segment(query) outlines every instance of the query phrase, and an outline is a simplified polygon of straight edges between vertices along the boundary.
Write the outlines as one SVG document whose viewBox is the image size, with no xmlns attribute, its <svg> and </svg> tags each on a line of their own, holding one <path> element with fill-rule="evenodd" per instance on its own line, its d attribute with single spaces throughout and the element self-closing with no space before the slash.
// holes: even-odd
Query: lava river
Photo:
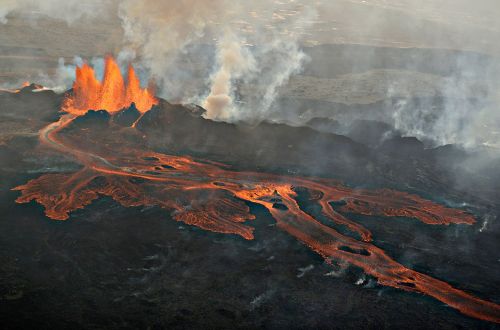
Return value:
<svg viewBox="0 0 500 330">
<path fill-rule="evenodd" d="M 22 192 L 17 203 L 26 203 L 34 200 L 43 205 L 47 216 L 56 220 L 66 220 L 72 211 L 83 208 L 101 196 L 109 196 L 125 207 L 136 206 L 157 206 L 169 212 L 175 220 L 219 233 L 235 234 L 249 240 L 254 238 L 251 222 L 254 218 L 245 202 L 260 204 L 268 210 L 277 223 L 278 228 L 288 233 L 320 255 L 329 263 L 335 261 L 355 265 L 377 279 L 379 284 L 429 295 L 469 316 L 500 323 L 500 305 L 477 298 L 442 281 L 405 267 L 387 255 L 384 251 L 372 243 L 371 231 L 336 211 L 388 217 L 393 216 L 415 218 L 428 225 L 472 224 L 475 220 L 473 216 L 463 211 L 446 207 L 412 194 L 385 189 L 379 190 L 361 190 L 348 188 L 333 180 L 320 178 L 305 178 L 256 172 L 233 171 L 229 166 L 209 161 L 196 160 L 190 157 L 164 154 L 123 145 L 110 147 L 83 142 L 78 138 L 62 131 L 76 118 L 77 114 L 66 114 L 57 122 L 50 124 L 39 132 L 42 145 L 74 158 L 84 167 L 75 173 L 46 174 L 14 189 Z M 307 189 L 312 200 L 320 205 L 322 215 L 334 224 L 344 226 L 350 234 L 339 232 L 301 209 L 297 200 L 299 189 Z M 332 203 L 343 201 L 343 205 L 337 209 L 332 207 Z"/>
</svg>

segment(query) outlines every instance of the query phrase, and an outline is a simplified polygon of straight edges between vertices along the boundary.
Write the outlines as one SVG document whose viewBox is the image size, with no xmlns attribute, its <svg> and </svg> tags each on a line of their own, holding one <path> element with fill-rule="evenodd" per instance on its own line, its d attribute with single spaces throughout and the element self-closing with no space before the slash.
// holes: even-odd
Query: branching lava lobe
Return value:
<svg viewBox="0 0 500 330">
<path fill-rule="evenodd" d="M 385 189 L 376 191 L 351 189 L 327 179 L 291 177 L 255 172 L 238 172 L 216 163 L 195 160 L 189 157 L 162 154 L 120 144 L 110 147 L 81 142 L 80 137 L 67 133 L 61 134 L 61 130 L 73 120 L 73 116 L 67 115 L 42 130 L 39 135 L 42 143 L 61 152 L 72 156 L 84 166 L 79 172 L 67 174 L 46 174 L 14 189 L 22 192 L 17 202 L 24 203 L 34 200 L 43 205 L 47 216 L 56 220 L 67 220 L 73 210 L 83 208 L 101 196 L 108 196 L 124 206 L 156 206 L 169 211 L 175 220 L 215 232 L 235 234 L 249 240 L 253 238 L 253 228 L 248 224 L 254 218 L 245 202 L 257 203 L 265 207 L 276 221 L 279 228 L 293 236 L 329 261 L 333 259 L 355 265 L 376 278 L 380 284 L 429 295 L 470 316 L 500 323 L 500 306 L 475 297 L 457 289 L 444 282 L 407 268 L 391 258 L 381 249 L 371 243 L 371 231 L 339 213 L 330 204 L 334 202 L 344 201 L 341 211 L 371 215 L 412 217 L 430 225 L 471 224 L 475 221 L 473 216 L 461 210 L 448 208 L 412 194 Z M 302 187 L 311 191 L 322 209 L 323 215 L 332 221 L 346 226 L 361 236 L 360 241 L 342 234 L 299 209 L 295 187 Z M 121 94 L 121 85 L 105 88 L 80 72 L 81 77 L 91 89 L 97 91 L 103 88 L 112 93 Z M 129 72 L 130 84 L 138 84 Z M 80 102 L 77 95 L 73 102 Z"/>
</svg>

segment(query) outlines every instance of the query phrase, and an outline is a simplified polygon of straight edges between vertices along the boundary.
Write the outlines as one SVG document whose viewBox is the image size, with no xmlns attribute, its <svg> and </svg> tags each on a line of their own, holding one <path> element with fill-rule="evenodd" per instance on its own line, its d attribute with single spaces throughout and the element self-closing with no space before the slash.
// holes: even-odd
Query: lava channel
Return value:
<svg viewBox="0 0 500 330">
<path fill-rule="evenodd" d="M 96 101 L 93 95 L 128 95 L 121 87 L 122 83 L 119 78 L 118 89 L 107 87 L 108 74 L 117 77 L 113 63 L 109 58 L 103 85 L 86 76 L 86 67 L 81 68 L 75 87 L 75 94 L 65 108 L 69 113 L 40 131 L 40 139 L 42 144 L 76 159 L 84 168 L 74 173 L 45 174 L 13 189 L 22 192 L 16 201 L 21 204 L 34 200 L 44 206 L 46 216 L 56 220 L 67 220 L 72 211 L 83 208 L 102 196 L 109 196 L 125 207 L 138 206 L 157 206 L 169 212 L 174 219 L 209 231 L 238 235 L 248 240 L 254 239 L 252 223 L 254 218 L 245 202 L 260 204 L 268 210 L 280 228 L 322 256 L 329 263 L 334 260 L 355 265 L 377 279 L 379 284 L 431 296 L 469 316 L 494 322 L 500 322 L 500 305 L 480 299 L 453 287 L 445 282 L 408 268 L 394 260 L 383 251 L 372 243 L 372 234 L 368 229 L 345 216 L 332 207 L 332 202 L 345 201 L 340 211 L 369 215 L 389 217 L 411 217 L 429 225 L 471 224 L 475 222 L 474 217 L 462 210 L 449 208 L 412 194 L 385 189 L 379 190 L 355 190 L 328 179 L 285 176 L 258 172 L 233 171 L 228 166 L 208 161 L 198 161 L 190 157 L 164 154 L 120 144 L 111 147 L 89 143 L 81 143 L 81 138 L 60 132 L 81 112 L 81 107 L 112 102 L 108 100 Z M 360 239 L 341 233 L 302 210 L 297 203 L 297 192 L 299 188 L 309 190 L 321 208 L 321 214 L 333 223 L 345 226 Z M 138 102 L 135 95 L 126 101 L 114 101 L 112 111 L 131 100 L 149 107 L 154 97 L 144 103 Z M 86 99 L 77 90 L 91 88 L 90 99 Z M 163 165 L 158 171 L 158 163 Z"/>
</svg>

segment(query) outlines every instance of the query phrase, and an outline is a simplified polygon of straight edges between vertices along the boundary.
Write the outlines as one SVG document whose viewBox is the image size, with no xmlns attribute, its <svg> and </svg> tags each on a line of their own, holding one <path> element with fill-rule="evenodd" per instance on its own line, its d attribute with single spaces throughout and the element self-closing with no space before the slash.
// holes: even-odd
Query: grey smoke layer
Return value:
<svg viewBox="0 0 500 330">
<path fill-rule="evenodd" d="M 334 99 L 336 103 L 349 104 L 359 95 L 356 102 L 386 101 L 385 106 L 390 115 L 378 118 L 367 112 L 355 115 L 320 114 L 335 119 L 371 118 L 387 121 L 404 134 L 432 141 L 437 145 L 456 143 L 473 147 L 479 145 L 498 146 L 500 139 L 500 83 L 499 47 L 500 25 L 495 14 L 500 11 L 500 3 L 495 0 L 468 1 L 464 0 L 422 1 L 403 0 L 271 1 L 188 0 L 168 1 L 144 0 L 75 1 L 71 0 L 0 0 L 0 22 L 8 26 L 10 15 L 25 15 L 32 25 L 40 15 L 64 20 L 68 23 L 114 20 L 121 26 L 120 47 L 109 50 L 117 53 L 119 63 L 135 62 L 144 84 L 149 77 L 156 81 L 159 96 L 178 102 L 195 102 L 207 108 L 207 118 L 228 121 L 257 121 L 272 117 L 278 120 L 290 118 L 290 109 L 277 102 L 291 85 L 298 84 L 295 95 L 309 88 L 304 98 L 310 97 L 326 86 L 339 86 L 340 90 L 324 89 L 323 99 Z M 422 57 L 416 52 L 394 71 L 388 71 L 386 65 L 376 72 L 369 71 L 377 67 L 375 51 L 367 49 L 364 57 L 352 62 L 342 75 L 325 76 L 323 82 L 301 88 L 300 82 L 314 82 L 308 72 L 300 73 L 310 66 L 320 73 L 335 71 L 339 63 L 331 52 L 309 58 L 303 47 L 323 44 L 359 44 L 399 48 L 407 47 L 466 50 L 482 56 Z M 71 86 L 74 66 L 82 62 L 77 57 L 73 65 L 61 59 L 56 71 L 42 76 L 40 82 L 62 90 Z M 426 63 L 430 68 L 423 77 L 417 63 Z M 102 59 L 91 59 L 98 72 L 102 72 Z M 295 124 L 302 124 L 301 118 L 294 118 Z M 385 57 L 385 65 L 393 59 Z M 452 68 L 448 73 L 440 68 Z M 382 75 L 384 80 L 376 80 Z"/>
</svg>

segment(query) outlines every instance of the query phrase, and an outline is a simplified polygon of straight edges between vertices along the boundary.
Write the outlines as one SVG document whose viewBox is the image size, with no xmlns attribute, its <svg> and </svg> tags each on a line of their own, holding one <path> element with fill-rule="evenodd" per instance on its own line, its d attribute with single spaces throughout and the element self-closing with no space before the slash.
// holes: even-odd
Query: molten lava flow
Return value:
<svg viewBox="0 0 500 330">
<path fill-rule="evenodd" d="M 442 281 L 408 268 L 394 260 L 381 249 L 371 243 L 371 232 L 365 227 L 342 215 L 331 204 L 342 200 L 344 205 L 339 209 L 347 212 L 390 217 L 399 216 L 412 217 L 430 225 L 471 224 L 475 222 L 473 216 L 461 210 L 448 208 L 412 194 L 385 189 L 376 191 L 351 189 L 331 180 L 316 178 L 289 177 L 257 172 L 236 172 L 216 162 L 197 161 L 192 158 L 146 151 L 142 145 L 134 146 L 132 141 L 127 146 L 110 138 L 111 132 L 97 136 L 98 132 L 89 132 L 81 130 L 64 130 L 75 118 L 67 114 L 61 120 L 46 127 L 39 133 L 42 143 L 63 153 L 71 155 L 85 167 L 76 173 L 46 174 L 14 189 L 22 192 L 16 202 L 23 203 L 35 200 L 44 206 L 46 215 L 52 219 L 65 220 L 73 210 L 83 208 L 101 196 L 108 196 L 124 206 L 156 206 L 170 211 L 174 219 L 214 232 L 237 234 L 246 239 L 253 239 L 253 227 L 248 224 L 254 218 L 245 202 L 260 204 L 267 209 L 276 221 L 278 227 L 291 235 L 325 258 L 328 263 L 334 260 L 355 265 L 376 278 L 380 284 L 404 290 L 427 294 L 470 316 L 500 323 L 500 305 L 477 298 Z M 322 215 L 331 221 L 346 227 L 360 238 L 341 233 L 302 210 L 297 200 L 299 189 L 306 189 L 313 200 L 319 204 Z M 121 94 L 123 85 L 120 79 L 114 84 L 101 86 L 85 69 L 80 71 L 80 83 L 85 82 L 96 90 L 106 89 L 108 94 Z M 109 75 L 117 68 L 108 68 Z M 85 134 L 86 143 L 82 143 L 82 134 Z"/>
<path fill-rule="evenodd" d="M 105 60 L 105 69 L 102 83 L 96 78 L 94 70 L 87 64 L 76 68 L 76 79 L 73 85 L 73 93 L 66 98 L 63 104 L 62 110 L 71 114 L 80 115 L 84 114 L 89 110 L 106 110 L 111 113 L 116 112 L 135 103 L 137 109 L 143 113 L 159 102 L 148 89 L 142 89 L 138 78 L 132 65 L 129 66 L 127 83 L 125 84 L 124 79 L 117 64 L 113 58 L 109 56 Z"/>
<path fill-rule="evenodd" d="M 28 81 L 24 81 L 19 88 L 12 89 L 8 89 L 0 88 L 0 92 L 18 93 L 24 88 L 30 86 L 30 82 Z"/>
</svg>

